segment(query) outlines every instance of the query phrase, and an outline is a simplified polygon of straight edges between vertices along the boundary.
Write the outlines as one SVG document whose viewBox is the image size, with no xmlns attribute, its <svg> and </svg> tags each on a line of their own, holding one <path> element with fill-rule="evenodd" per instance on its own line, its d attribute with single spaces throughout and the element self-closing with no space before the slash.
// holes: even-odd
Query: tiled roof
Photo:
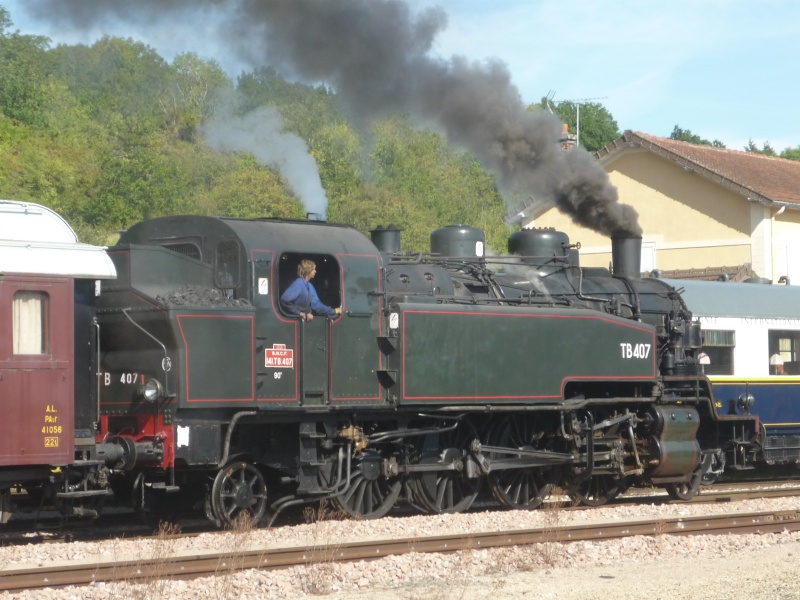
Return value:
<svg viewBox="0 0 800 600">
<path fill-rule="evenodd" d="M 719 184 L 732 189 L 752 199 L 766 204 L 781 203 L 800 205 L 800 162 L 748 152 L 695 144 L 626 130 L 624 135 L 594 154 L 601 161 L 626 148 L 639 146 L 660 155 L 702 175 Z"/>
</svg>

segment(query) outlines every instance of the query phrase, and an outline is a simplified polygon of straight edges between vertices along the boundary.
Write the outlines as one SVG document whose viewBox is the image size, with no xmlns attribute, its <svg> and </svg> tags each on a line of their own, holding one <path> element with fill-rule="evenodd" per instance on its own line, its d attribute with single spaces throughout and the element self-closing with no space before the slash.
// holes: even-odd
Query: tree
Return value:
<svg viewBox="0 0 800 600">
<path fill-rule="evenodd" d="M 168 88 L 158 97 L 158 103 L 165 116 L 165 125 L 173 137 L 188 140 L 194 140 L 197 128 L 203 120 L 212 116 L 220 98 L 224 93 L 232 91 L 233 84 L 218 64 L 214 61 L 203 61 L 195 53 L 185 53 L 177 56 L 174 60 L 168 78 Z"/>
<path fill-rule="evenodd" d="M 580 119 L 579 143 L 581 147 L 590 152 L 596 152 L 620 136 L 621 134 L 617 123 L 609 111 L 602 104 L 593 102 L 579 103 L 571 101 L 564 101 L 553 104 L 547 98 L 543 98 L 539 104 L 532 105 L 529 109 L 539 109 L 550 110 L 560 118 L 562 122 L 568 125 L 568 129 L 571 134 L 577 135 L 578 115 Z"/>
<path fill-rule="evenodd" d="M 687 130 L 682 129 L 677 125 L 675 125 L 673 130 L 669 137 L 670 139 L 682 141 L 698 145 L 706 145 L 723 148 L 727 147 L 720 141 L 716 140 L 710 141 L 699 136 L 686 129 Z"/>
<path fill-rule="evenodd" d="M 394 198 L 404 198 L 419 210 L 405 210 L 408 217 L 423 216 L 423 220 L 394 222 L 407 230 L 404 236 L 410 250 L 426 250 L 429 246 L 429 235 L 432 229 L 450 224 L 464 223 L 480 227 L 486 232 L 488 245 L 494 249 L 505 248 L 507 232 L 502 220 L 505 204 L 496 188 L 494 180 L 470 154 L 453 150 L 437 132 L 416 130 L 406 120 L 394 119 L 379 123 L 375 128 L 375 142 L 369 163 L 369 172 L 376 184 L 391 191 Z"/>
<path fill-rule="evenodd" d="M 303 218 L 305 213 L 302 204 L 289 193 L 285 184 L 273 170 L 257 164 L 251 155 L 244 154 L 235 156 L 236 168 L 220 175 L 212 184 L 210 189 L 198 198 L 199 207 L 202 213 L 240 218 L 258 218 L 263 217 L 286 218 Z"/>
<path fill-rule="evenodd" d="M 47 71 L 45 61 L 45 54 L 49 44 L 49 38 L 38 36 L 22 35 L 18 31 L 12 33 L 8 30 L 13 24 L 7 11 L 0 6 L 0 109 L 5 115 L 22 123 L 37 126 L 42 126 L 42 109 L 45 101 L 47 81 Z"/>
<path fill-rule="evenodd" d="M 761 154 L 769 156 L 777 156 L 776 152 L 769 143 L 768 141 L 765 141 L 761 149 L 756 145 L 751 138 L 743 149 L 747 152 Z"/>
<path fill-rule="evenodd" d="M 792 160 L 800 161 L 800 145 L 796 146 L 798 147 L 792 148 L 785 148 L 781 153 L 779 157 Z"/>
<path fill-rule="evenodd" d="M 153 128 L 160 125 L 166 119 L 157 99 L 170 87 L 171 68 L 156 51 L 143 43 L 128 39 L 105 37 L 88 47 L 83 45 L 57 47 L 52 53 L 53 73 L 66 83 L 72 93 L 91 110 L 91 114 L 114 131 L 124 132 L 132 127 L 136 129 Z"/>
</svg>

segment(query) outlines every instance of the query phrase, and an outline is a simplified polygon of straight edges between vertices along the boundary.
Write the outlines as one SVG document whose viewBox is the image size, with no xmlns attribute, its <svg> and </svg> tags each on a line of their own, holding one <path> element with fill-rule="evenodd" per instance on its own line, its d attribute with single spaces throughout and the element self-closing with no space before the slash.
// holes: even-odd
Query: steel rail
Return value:
<svg viewBox="0 0 800 600">
<path fill-rule="evenodd" d="M 599 524 L 555 527 L 389 540 L 348 542 L 338 544 L 272 549 L 249 549 L 232 552 L 197 554 L 132 560 L 60 564 L 36 568 L 0 570 L 0 590 L 16 591 L 30 589 L 120 581 L 139 583 L 167 578 L 193 578 L 203 576 L 225 575 L 247 569 L 273 569 L 301 565 L 374 559 L 413 552 L 432 553 L 537 544 L 608 540 L 641 535 L 714 535 L 800 531 L 800 510 L 784 511 L 607 522 Z"/>
</svg>

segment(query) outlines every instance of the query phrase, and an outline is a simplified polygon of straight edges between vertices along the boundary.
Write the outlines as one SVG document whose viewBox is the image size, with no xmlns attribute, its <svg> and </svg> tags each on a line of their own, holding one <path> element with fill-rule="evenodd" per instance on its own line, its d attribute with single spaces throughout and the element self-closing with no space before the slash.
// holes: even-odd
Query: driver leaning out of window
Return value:
<svg viewBox="0 0 800 600">
<path fill-rule="evenodd" d="M 297 270 L 298 277 L 280 297 L 281 305 L 287 312 L 300 316 L 304 321 L 311 321 L 315 315 L 333 316 L 341 314 L 341 308 L 334 309 L 321 302 L 314 287 L 310 282 L 316 273 L 316 266 L 313 261 L 305 259 L 299 263 Z"/>
</svg>

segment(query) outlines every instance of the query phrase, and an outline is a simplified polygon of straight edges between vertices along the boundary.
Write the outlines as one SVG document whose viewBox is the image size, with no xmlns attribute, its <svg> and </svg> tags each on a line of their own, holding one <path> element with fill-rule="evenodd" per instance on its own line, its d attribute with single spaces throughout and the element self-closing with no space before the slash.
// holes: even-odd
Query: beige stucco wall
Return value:
<svg viewBox="0 0 800 600">
<path fill-rule="evenodd" d="M 753 262 L 751 239 L 754 231 L 752 205 L 746 198 L 712 182 L 701 174 L 689 171 L 667 159 L 641 148 L 624 150 L 605 166 L 611 181 L 618 189 L 620 201 L 634 207 L 638 212 L 645 248 L 655 246 L 655 267 L 664 270 L 739 265 Z M 610 241 L 606 237 L 573 224 L 569 217 L 552 208 L 533 220 L 535 227 L 554 227 L 566 232 L 572 242 L 581 242 L 581 263 L 585 266 L 608 266 L 610 259 Z M 800 220 L 792 225 L 800 232 Z"/>
</svg>

